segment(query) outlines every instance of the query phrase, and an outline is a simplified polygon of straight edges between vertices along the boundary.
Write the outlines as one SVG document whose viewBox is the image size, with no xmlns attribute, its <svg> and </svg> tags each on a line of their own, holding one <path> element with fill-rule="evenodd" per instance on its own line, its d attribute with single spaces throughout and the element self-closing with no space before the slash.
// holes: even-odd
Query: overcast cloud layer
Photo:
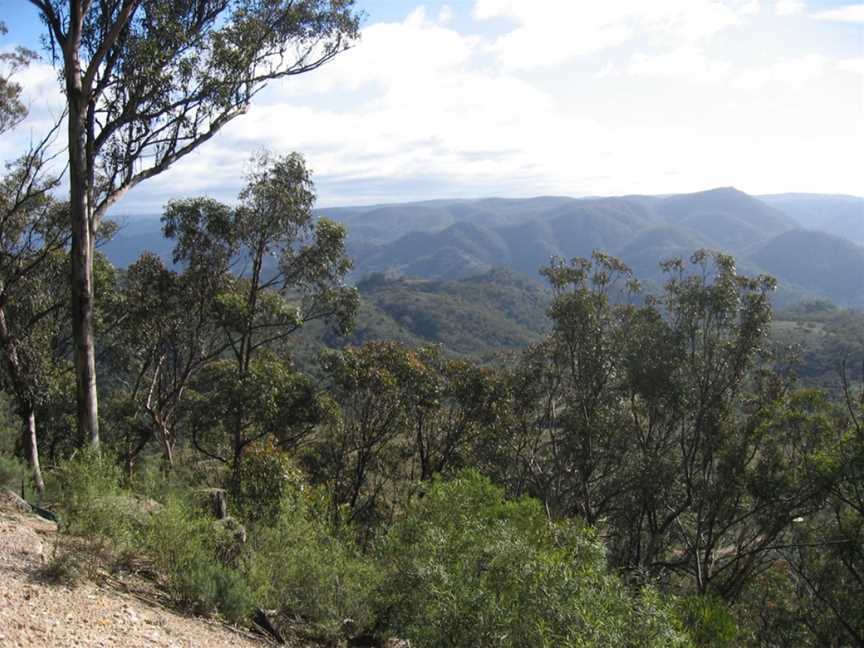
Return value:
<svg viewBox="0 0 864 648">
<path fill-rule="evenodd" d="M 242 184 L 243 168 L 251 152 L 264 146 L 279 152 L 301 151 L 314 171 L 321 205 L 362 204 L 443 197 L 618 194 L 683 192 L 732 185 L 751 193 L 798 191 L 864 194 L 864 4 L 803 2 L 799 0 L 486 0 L 418 5 L 405 1 L 360 2 L 369 15 L 360 44 L 317 72 L 271 85 L 248 114 L 169 172 L 138 187 L 117 208 L 120 213 L 159 213 L 168 198 L 207 194 L 230 202 Z M 60 112 L 54 71 L 40 64 L 22 74 L 33 116 L 17 135 L 0 143 L 0 156 L 8 158 Z"/>
</svg>

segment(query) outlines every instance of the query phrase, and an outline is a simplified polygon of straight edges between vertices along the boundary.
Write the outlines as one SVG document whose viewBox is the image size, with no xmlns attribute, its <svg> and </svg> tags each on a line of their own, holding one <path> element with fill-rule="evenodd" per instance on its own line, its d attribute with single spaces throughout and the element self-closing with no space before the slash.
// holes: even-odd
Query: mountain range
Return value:
<svg viewBox="0 0 864 648">
<path fill-rule="evenodd" d="M 813 194 L 784 194 L 754 197 L 732 188 L 720 188 L 692 194 L 595 198 L 544 197 L 517 199 L 440 200 L 386 205 L 324 209 L 316 212 L 348 226 L 348 249 L 356 264 L 351 279 L 356 283 L 373 274 L 443 282 L 488 274 L 498 267 L 540 283 L 538 272 L 553 257 L 589 256 L 596 248 L 623 259 L 648 286 L 663 282 L 658 262 L 676 256 L 687 257 L 701 247 L 733 254 L 742 273 L 768 273 L 779 280 L 775 303 L 782 305 L 809 299 L 826 299 L 845 307 L 864 307 L 864 198 Z M 140 218 L 127 224 L 103 249 L 115 265 L 125 266 L 146 248 L 168 259 L 171 245 L 161 237 L 157 218 Z"/>
</svg>

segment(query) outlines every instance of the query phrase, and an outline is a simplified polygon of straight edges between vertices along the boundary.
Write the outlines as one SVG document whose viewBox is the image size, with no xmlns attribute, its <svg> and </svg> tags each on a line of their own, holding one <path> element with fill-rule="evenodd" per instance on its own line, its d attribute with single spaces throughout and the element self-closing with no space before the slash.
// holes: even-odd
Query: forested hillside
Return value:
<svg viewBox="0 0 864 648">
<path fill-rule="evenodd" d="M 382 275 L 373 275 L 358 285 L 359 303 L 355 325 L 351 333 L 345 336 L 336 335 L 321 323 L 312 323 L 299 332 L 292 344 L 292 354 L 307 367 L 313 367 L 315 357 L 322 347 L 337 348 L 360 345 L 367 342 L 392 340 L 415 345 L 440 345 L 448 355 L 468 357 L 486 363 L 500 361 L 503 353 L 521 350 L 540 340 L 551 328 L 545 312 L 551 303 L 551 293 L 534 283 L 504 270 L 494 270 L 485 274 L 453 281 L 394 278 L 389 279 Z"/>
<path fill-rule="evenodd" d="M 485 274 L 496 268 L 505 268 L 539 284 L 537 270 L 555 256 L 566 258 L 590 256 L 594 250 L 603 250 L 624 260 L 648 285 L 662 285 L 658 262 L 669 258 L 688 255 L 697 248 L 711 249 L 734 255 L 741 270 L 750 274 L 768 273 L 779 280 L 772 301 L 779 306 L 815 299 L 826 299 L 842 306 L 864 307 L 864 241 L 857 237 L 864 221 L 864 203 L 859 199 L 826 196 L 754 198 L 729 187 L 694 194 L 581 199 L 548 197 L 519 200 L 490 199 L 437 201 L 368 207 L 328 209 L 317 212 L 348 226 L 348 250 L 355 262 L 350 278 L 356 282 L 373 273 L 424 279 L 451 280 Z M 125 265 L 145 248 L 168 258 L 168 248 L 159 240 L 157 218 L 131 219 L 103 249 L 115 265 Z"/>
</svg>

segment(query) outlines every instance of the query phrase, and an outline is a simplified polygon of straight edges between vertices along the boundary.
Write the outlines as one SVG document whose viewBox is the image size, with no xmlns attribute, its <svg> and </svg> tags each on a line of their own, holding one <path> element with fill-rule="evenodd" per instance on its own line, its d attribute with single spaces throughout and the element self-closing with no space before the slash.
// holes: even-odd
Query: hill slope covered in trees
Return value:
<svg viewBox="0 0 864 648">
<path fill-rule="evenodd" d="M 357 283 L 372 273 L 436 280 L 450 280 L 486 274 L 494 268 L 504 268 L 538 282 L 538 269 L 547 265 L 552 257 L 589 257 L 594 250 L 602 250 L 623 259 L 648 285 L 663 283 L 658 263 L 674 256 L 688 257 L 695 249 L 706 248 L 734 255 L 742 272 L 773 274 L 780 284 L 772 300 L 781 306 L 807 299 L 827 299 L 843 306 L 861 307 L 864 300 L 864 249 L 860 232 L 864 222 L 863 200 L 849 197 L 782 195 L 758 199 L 732 188 L 721 188 L 692 194 L 595 198 L 542 197 L 526 199 L 445 200 L 374 206 L 321 209 L 316 212 L 343 224 L 348 228 L 348 254 L 355 260 L 351 279 Z M 127 265 L 145 247 L 167 259 L 169 248 L 159 235 L 157 218 L 131 220 L 103 249 L 115 265 Z"/>
</svg>

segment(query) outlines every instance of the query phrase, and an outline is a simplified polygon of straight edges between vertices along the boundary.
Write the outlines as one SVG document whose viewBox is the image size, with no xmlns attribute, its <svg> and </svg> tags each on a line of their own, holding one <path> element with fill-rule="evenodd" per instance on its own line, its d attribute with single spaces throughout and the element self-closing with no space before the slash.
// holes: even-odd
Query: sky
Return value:
<svg viewBox="0 0 864 648">
<path fill-rule="evenodd" d="M 730 185 L 752 194 L 792 192 L 864 194 L 864 3 L 833 0 L 454 0 L 450 1 L 356 0 L 366 15 L 358 44 L 315 72 L 272 83 L 256 100 L 250 111 L 169 171 L 140 185 L 117 205 L 114 215 L 159 214 L 168 199 L 207 195 L 229 203 L 237 197 L 251 154 L 265 147 L 276 153 L 301 152 L 313 172 L 320 206 L 354 205 L 445 198 L 611 195 L 677 193 Z M 62 105 L 54 71 L 44 61 L 19 74 L 32 118 L 0 143 L 0 158 L 9 159 L 49 124 Z M 38 49 L 42 25 L 26 0 L 0 0 L 0 17 L 11 31 L 0 39 L 0 50 L 22 43 Z"/>
</svg>

